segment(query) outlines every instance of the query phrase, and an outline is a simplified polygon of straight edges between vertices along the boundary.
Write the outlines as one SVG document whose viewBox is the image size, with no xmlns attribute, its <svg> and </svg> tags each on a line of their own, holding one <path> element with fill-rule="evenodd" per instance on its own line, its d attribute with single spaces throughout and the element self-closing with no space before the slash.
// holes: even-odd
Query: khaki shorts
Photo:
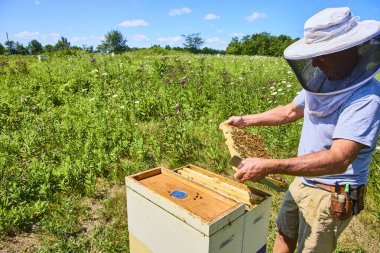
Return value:
<svg viewBox="0 0 380 253">
<path fill-rule="evenodd" d="M 338 237 L 348 225 L 352 217 L 344 221 L 336 221 L 331 218 L 329 214 L 330 200 L 330 193 L 324 190 L 304 185 L 297 176 L 290 186 L 281 205 L 280 211 L 276 223 L 279 230 L 288 237 L 298 239 L 298 248 L 297 252 L 321 252 L 326 253 L 333 252 L 336 247 Z"/>
</svg>

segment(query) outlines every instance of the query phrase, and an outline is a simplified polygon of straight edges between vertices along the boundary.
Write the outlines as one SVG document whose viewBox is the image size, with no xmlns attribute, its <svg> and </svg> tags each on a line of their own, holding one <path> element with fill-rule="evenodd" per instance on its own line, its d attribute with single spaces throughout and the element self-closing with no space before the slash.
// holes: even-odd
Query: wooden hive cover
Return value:
<svg viewBox="0 0 380 253">
<path fill-rule="evenodd" d="M 165 199 L 169 202 L 174 203 L 193 215 L 209 223 L 221 217 L 238 208 L 242 203 L 226 197 L 201 185 L 182 177 L 171 171 L 161 168 L 156 168 L 156 169 L 148 171 L 132 176 L 132 179 L 137 180 L 140 185 L 142 185 Z M 187 193 L 186 198 L 176 198 L 171 195 L 175 191 L 182 191 Z"/>
</svg>

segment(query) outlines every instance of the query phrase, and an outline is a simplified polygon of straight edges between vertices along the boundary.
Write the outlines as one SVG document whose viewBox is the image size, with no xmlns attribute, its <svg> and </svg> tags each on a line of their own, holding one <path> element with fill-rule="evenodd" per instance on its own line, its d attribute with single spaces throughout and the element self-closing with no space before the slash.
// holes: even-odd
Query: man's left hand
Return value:
<svg viewBox="0 0 380 253">
<path fill-rule="evenodd" d="M 266 159 L 256 158 L 249 158 L 242 160 L 238 167 L 239 171 L 238 171 L 234 174 L 234 178 L 240 182 L 243 182 L 248 180 L 253 182 L 257 182 L 261 180 L 267 176 L 268 172 L 268 168 L 266 168 L 265 163 Z"/>
</svg>

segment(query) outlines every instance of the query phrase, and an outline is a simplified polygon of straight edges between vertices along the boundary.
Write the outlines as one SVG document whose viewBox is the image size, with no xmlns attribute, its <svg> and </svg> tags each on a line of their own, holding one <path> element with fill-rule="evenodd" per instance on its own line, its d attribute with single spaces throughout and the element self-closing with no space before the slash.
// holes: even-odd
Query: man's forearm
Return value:
<svg viewBox="0 0 380 253">
<path fill-rule="evenodd" d="M 348 166 L 352 161 L 349 159 L 345 159 L 330 150 L 326 150 L 298 157 L 285 159 L 270 159 L 266 160 L 267 165 L 268 169 L 268 174 L 285 174 L 299 176 L 305 176 L 309 177 L 329 175 L 342 173 L 346 171 Z"/>
<path fill-rule="evenodd" d="M 293 103 L 284 106 L 279 106 L 262 113 L 249 115 L 243 115 L 242 118 L 244 120 L 245 126 L 272 126 L 284 124 L 295 121 L 302 117 L 303 117 L 303 109 L 297 108 L 295 104 Z"/>
</svg>

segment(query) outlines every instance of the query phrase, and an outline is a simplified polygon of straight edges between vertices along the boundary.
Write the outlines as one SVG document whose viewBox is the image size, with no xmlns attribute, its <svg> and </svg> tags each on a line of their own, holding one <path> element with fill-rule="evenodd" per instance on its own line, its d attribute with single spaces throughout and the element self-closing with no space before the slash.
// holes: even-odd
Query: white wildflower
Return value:
<svg viewBox="0 0 380 253">
<path fill-rule="evenodd" d="M 286 87 L 288 88 L 292 87 L 291 83 L 290 85 L 289 83 Z"/>
<path fill-rule="evenodd" d="M 141 101 L 134 101 L 135 104 L 137 104 Z"/>
<path fill-rule="evenodd" d="M 108 76 L 108 73 L 105 72 L 100 75 L 104 76 Z"/>
<path fill-rule="evenodd" d="M 94 101 L 96 99 L 94 98 L 90 98 L 89 101 Z"/>
<path fill-rule="evenodd" d="M 277 92 L 272 92 L 271 95 L 273 96 L 277 95 Z"/>
<path fill-rule="evenodd" d="M 279 91 L 277 92 L 280 92 L 284 90 L 281 88 L 277 90 Z"/>
<path fill-rule="evenodd" d="M 115 94 L 111 97 L 115 98 L 119 95 Z"/>
<path fill-rule="evenodd" d="M 285 79 L 284 81 L 282 81 L 283 84 L 287 84 L 286 83 Z"/>
<path fill-rule="evenodd" d="M 287 71 L 288 74 L 292 74 L 292 71 Z"/>
<path fill-rule="evenodd" d="M 274 89 L 276 87 L 271 86 L 270 89 Z"/>
</svg>

